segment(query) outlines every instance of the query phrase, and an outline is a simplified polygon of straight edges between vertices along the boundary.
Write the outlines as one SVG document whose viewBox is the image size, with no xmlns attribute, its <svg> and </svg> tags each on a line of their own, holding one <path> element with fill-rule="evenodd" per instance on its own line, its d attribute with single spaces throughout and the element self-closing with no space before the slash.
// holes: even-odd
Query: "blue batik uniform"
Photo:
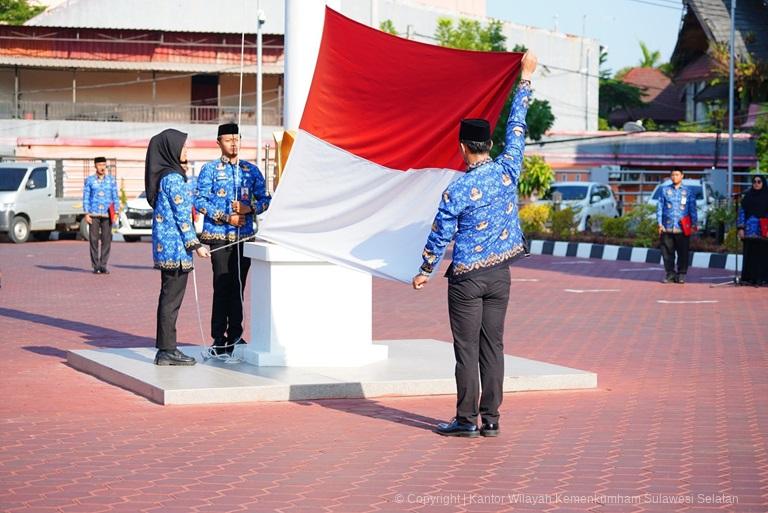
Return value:
<svg viewBox="0 0 768 513">
<path fill-rule="evenodd" d="M 86 179 L 83 192 L 83 209 L 85 213 L 100 217 L 108 217 L 110 205 L 114 205 L 115 214 L 117 213 L 120 205 L 119 198 L 117 190 L 116 181 L 113 177 L 105 174 L 102 179 L 96 175 L 91 175 Z"/>
<path fill-rule="evenodd" d="M 657 223 L 667 232 L 678 233 L 682 232 L 681 219 L 687 215 L 691 217 L 691 227 L 697 226 L 697 210 L 695 194 L 688 188 L 682 184 L 676 189 L 672 183 L 661 187 L 659 200 L 657 206 Z"/>
<path fill-rule="evenodd" d="M 206 163 L 198 176 L 196 196 L 194 202 L 196 209 L 204 215 L 204 224 L 200 239 L 206 243 L 214 243 L 233 242 L 238 239 L 238 228 L 227 223 L 227 219 L 232 212 L 232 202 L 237 200 L 251 207 L 253 212 L 245 216 L 245 224 L 239 228 L 239 239 L 246 238 L 254 235 L 253 214 L 260 214 L 268 208 L 271 198 L 267 193 L 265 181 L 259 169 L 251 163 L 241 160 L 237 163 L 231 163 L 223 158 Z"/>
<path fill-rule="evenodd" d="M 751 238 L 761 238 L 762 236 L 760 224 L 760 218 L 754 215 L 747 217 L 743 208 L 740 207 L 738 211 L 737 223 L 737 227 L 744 230 L 744 237 Z"/>
<path fill-rule="evenodd" d="M 430 274 L 449 242 L 454 238 L 453 261 L 447 274 L 450 279 L 457 280 L 474 273 L 507 264 L 524 253 L 523 235 L 519 223 L 517 201 L 517 187 L 522 165 L 525 145 L 526 115 L 531 94 L 530 83 L 521 83 L 514 97 L 507 123 L 504 152 L 494 160 L 490 160 L 469 168 L 462 176 L 450 184 L 444 192 L 423 253 L 422 272 Z"/>
<path fill-rule="evenodd" d="M 193 267 L 193 259 L 192 252 L 201 245 L 196 235 L 192 218 L 192 207 L 193 191 L 183 176 L 178 173 L 172 173 L 165 176 L 160 180 L 158 193 L 155 201 L 152 234 L 154 267 L 163 270 L 173 270 L 190 271 Z"/>
</svg>

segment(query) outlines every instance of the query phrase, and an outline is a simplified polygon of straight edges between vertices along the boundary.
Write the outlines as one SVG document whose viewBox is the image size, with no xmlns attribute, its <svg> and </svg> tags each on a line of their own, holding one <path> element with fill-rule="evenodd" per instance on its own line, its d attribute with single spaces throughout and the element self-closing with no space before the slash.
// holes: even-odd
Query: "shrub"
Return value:
<svg viewBox="0 0 768 513">
<path fill-rule="evenodd" d="M 652 247 L 658 238 L 658 227 L 655 216 L 655 208 L 651 205 L 644 204 L 634 206 L 632 211 L 627 214 L 628 224 L 631 232 L 635 238 L 634 245 L 641 247 Z"/>
<path fill-rule="evenodd" d="M 602 216 L 601 219 L 602 231 L 605 236 L 616 238 L 623 238 L 627 237 L 629 231 L 628 226 L 629 219 L 626 217 L 611 218 L 606 216 Z"/>
<path fill-rule="evenodd" d="M 576 219 L 576 213 L 572 208 L 568 207 L 557 211 L 552 210 L 550 218 L 551 218 L 551 230 L 556 239 L 561 239 L 570 236 L 575 232 L 579 222 Z"/>
<path fill-rule="evenodd" d="M 544 204 L 529 204 L 522 207 L 519 212 L 519 216 L 521 227 L 524 233 L 540 233 L 544 231 L 546 224 L 550 217 L 551 213 L 551 209 L 550 205 Z"/>
</svg>

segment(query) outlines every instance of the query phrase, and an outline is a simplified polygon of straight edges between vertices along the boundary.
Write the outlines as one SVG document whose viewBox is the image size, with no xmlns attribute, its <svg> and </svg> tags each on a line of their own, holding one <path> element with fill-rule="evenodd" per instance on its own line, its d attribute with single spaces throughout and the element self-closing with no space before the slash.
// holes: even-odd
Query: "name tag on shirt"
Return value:
<svg viewBox="0 0 768 513">
<path fill-rule="evenodd" d="M 243 201 L 247 201 L 249 198 L 249 192 L 248 187 L 241 187 L 241 200 Z"/>
</svg>

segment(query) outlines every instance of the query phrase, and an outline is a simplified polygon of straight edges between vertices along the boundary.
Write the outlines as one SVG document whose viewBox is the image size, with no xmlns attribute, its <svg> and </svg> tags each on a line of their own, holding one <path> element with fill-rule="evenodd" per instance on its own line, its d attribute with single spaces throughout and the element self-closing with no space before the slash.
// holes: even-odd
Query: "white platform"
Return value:
<svg viewBox="0 0 768 513">
<path fill-rule="evenodd" d="M 231 364 L 210 360 L 191 367 L 159 367 L 152 364 L 155 350 L 151 348 L 106 349 L 68 351 L 67 362 L 73 367 L 161 404 L 197 404 L 324 399 L 333 398 L 369 398 L 385 396 L 415 396 L 455 394 L 453 349 L 451 344 L 434 340 L 395 340 L 374 343 L 389 350 L 388 359 L 358 367 L 327 367 L 305 368 L 283 367 L 259 367 L 245 363 Z M 594 373 L 512 356 L 505 356 L 504 392 L 540 390 L 587 389 L 597 388 L 597 377 Z M 202 362 L 199 346 L 181 348 Z"/>
</svg>

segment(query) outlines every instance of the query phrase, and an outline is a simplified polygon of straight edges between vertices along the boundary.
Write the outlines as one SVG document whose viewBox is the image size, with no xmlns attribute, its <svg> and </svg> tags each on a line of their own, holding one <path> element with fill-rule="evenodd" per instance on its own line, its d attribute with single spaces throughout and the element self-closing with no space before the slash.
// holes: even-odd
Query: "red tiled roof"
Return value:
<svg viewBox="0 0 768 513">
<path fill-rule="evenodd" d="M 658 122 L 675 122 L 685 119 L 685 110 L 684 105 L 681 101 L 681 85 L 673 84 L 670 79 L 658 69 L 637 67 L 628 71 L 622 79 L 623 82 L 640 88 L 643 92 L 642 100 L 645 105 L 639 108 L 632 108 L 625 111 L 610 113 L 609 122 L 620 126 L 627 121 L 641 119 L 652 119 Z"/>
<path fill-rule="evenodd" d="M 629 70 L 621 80 L 625 83 L 636 86 L 642 89 L 644 93 L 642 99 L 645 103 L 649 103 L 659 96 L 664 89 L 671 83 L 671 80 L 659 70 L 655 68 L 641 67 L 637 67 Z"/>
<path fill-rule="evenodd" d="M 716 71 L 720 64 L 707 54 L 703 54 L 681 70 L 675 75 L 675 83 L 683 83 L 704 80 L 712 78 L 716 75 Z"/>
</svg>

